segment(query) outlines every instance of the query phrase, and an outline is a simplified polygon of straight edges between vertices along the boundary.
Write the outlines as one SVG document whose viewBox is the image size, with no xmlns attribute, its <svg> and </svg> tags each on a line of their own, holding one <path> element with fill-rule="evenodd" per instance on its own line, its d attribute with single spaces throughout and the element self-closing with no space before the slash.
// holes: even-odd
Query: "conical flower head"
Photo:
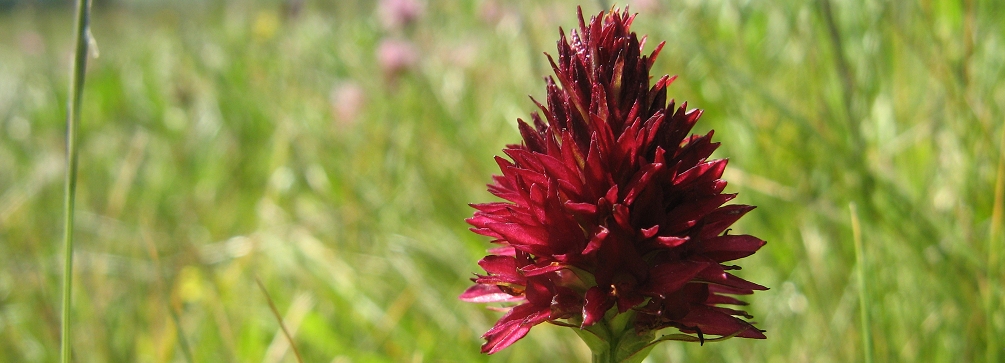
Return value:
<svg viewBox="0 0 1005 363">
<path fill-rule="evenodd" d="M 495 157 L 501 171 L 488 190 L 505 201 L 473 205 L 476 214 L 468 220 L 474 232 L 487 236 L 500 246 L 478 263 L 486 270 L 460 298 L 471 302 L 518 302 L 485 335 L 484 353 L 495 353 L 523 337 L 535 325 L 546 321 L 586 327 L 621 314 L 633 314 L 633 331 L 641 336 L 670 326 L 704 339 L 703 334 L 764 339 L 762 332 L 736 316 L 749 317 L 745 312 L 718 306 L 744 304 L 731 296 L 767 289 L 728 273 L 738 267 L 723 264 L 755 253 L 765 242 L 750 235 L 729 235 L 727 228 L 754 207 L 745 205 L 724 205 L 736 195 L 723 193 L 726 182 L 721 178 L 727 160 L 708 160 L 719 144 L 711 142 L 712 134 L 689 135 L 702 112 L 667 100 L 667 87 L 674 78 L 665 75 L 651 84 L 650 69 L 664 42 L 648 55 L 642 53 L 645 41 L 629 30 L 635 15 L 615 10 L 606 14 L 602 12 L 586 23 L 580 10 L 578 28 L 559 40 L 557 58 L 548 55 L 556 76 L 547 78 L 547 102 L 534 101 L 541 111 L 531 115 L 531 123 L 518 120 L 523 143 L 504 148 L 507 158 Z"/>
</svg>

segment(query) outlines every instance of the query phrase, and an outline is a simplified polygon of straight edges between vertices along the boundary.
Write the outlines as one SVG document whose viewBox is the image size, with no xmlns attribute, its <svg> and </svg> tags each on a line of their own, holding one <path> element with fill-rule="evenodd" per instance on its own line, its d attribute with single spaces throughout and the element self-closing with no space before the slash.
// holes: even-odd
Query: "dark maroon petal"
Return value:
<svg viewBox="0 0 1005 363">
<path fill-rule="evenodd" d="M 604 198 L 604 202 L 607 202 L 606 206 L 611 206 L 619 203 L 617 198 L 619 189 L 617 184 L 614 184 L 608 189 Z"/>
<path fill-rule="evenodd" d="M 753 290 L 769 290 L 767 287 L 754 283 L 727 273 L 727 281 L 724 285 L 738 289 Z"/>
<path fill-rule="evenodd" d="M 583 309 L 583 321 L 582 326 L 585 327 L 592 325 L 604 317 L 605 313 L 614 305 L 614 301 L 609 294 L 598 287 L 594 286 L 587 291 L 585 295 L 585 303 Z"/>
<path fill-rule="evenodd" d="M 494 202 L 495 203 L 473 204 L 468 205 L 476 209 L 481 212 L 488 213 L 498 213 L 512 208 L 512 205 L 508 203 Z"/>
<path fill-rule="evenodd" d="M 655 296 L 664 296 L 680 289 L 711 264 L 710 263 L 697 261 L 678 261 L 680 262 L 668 263 L 656 266 L 650 270 L 649 278 L 643 289 L 645 293 Z"/>
<path fill-rule="evenodd" d="M 641 304 L 646 301 L 646 297 L 640 293 L 637 292 L 633 289 L 625 289 L 624 293 L 620 294 L 619 295 L 616 301 L 619 313 L 623 313 Z"/>
<path fill-rule="evenodd" d="M 511 246 L 504 246 L 502 247 L 490 248 L 487 252 L 491 255 L 509 256 L 513 257 L 516 253 L 515 249 Z"/>
<path fill-rule="evenodd" d="M 575 183 L 572 185 L 580 185 L 578 173 L 573 171 L 569 166 L 565 165 L 562 161 L 555 157 L 548 155 L 536 155 L 544 170 L 549 176 L 556 179 L 569 181 Z"/>
<path fill-rule="evenodd" d="M 649 61 L 647 65 L 647 69 L 652 67 L 652 64 L 663 48 L 666 42 L 662 40 L 651 53 L 648 58 Z"/>
<path fill-rule="evenodd" d="M 529 150 L 542 153 L 546 151 L 546 148 L 544 140 L 540 135 L 521 119 L 518 119 L 519 130 Z"/>
<path fill-rule="evenodd" d="M 719 235 L 746 213 L 756 208 L 755 207 L 746 205 L 738 205 L 732 205 L 724 206 L 708 214 L 704 219 L 705 223 L 701 233 L 702 238 L 710 238 Z"/>
<path fill-rule="evenodd" d="M 722 174 L 728 161 L 727 159 L 720 159 L 699 164 L 678 175 L 674 180 L 674 184 L 679 188 L 687 188 L 693 184 L 708 183 L 719 178 Z"/>
<path fill-rule="evenodd" d="M 542 277 L 533 277 L 528 280 L 528 284 L 526 287 L 525 295 L 528 301 L 536 306 L 542 307 L 550 305 L 553 299 L 555 287 L 550 279 Z"/>
<path fill-rule="evenodd" d="M 745 312 L 740 310 L 732 309 L 721 307 L 714 307 L 712 308 L 723 313 L 734 316 L 741 316 L 747 319 L 751 319 L 754 317 L 749 314 Z"/>
<path fill-rule="evenodd" d="M 673 113 L 672 120 L 663 124 L 665 129 L 662 132 L 662 138 L 658 139 L 659 144 L 669 146 L 675 149 L 682 143 L 687 134 L 691 130 L 701 114 L 701 110 L 694 110 L 688 111 L 686 101 Z M 668 77 L 659 80 L 654 88 L 665 99 L 666 90 L 665 85 L 670 81 Z M 658 101 L 659 97 L 653 101 Z"/>
<path fill-rule="evenodd" d="M 521 178 L 523 183 L 528 184 L 540 184 L 545 185 L 549 183 L 549 177 L 539 172 L 528 169 L 518 168 L 514 167 L 509 169 L 516 175 L 514 176 Z"/>
<path fill-rule="evenodd" d="M 525 266 L 520 269 L 523 275 L 528 277 L 535 276 L 557 271 L 568 267 L 557 262 L 553 262 L 543 266 L 531 265 Z"/>
<path fill-rule="evenodd" d="M 543 228 L 511 223 L 494 223 L 486 226 L 514 246 L 515 248 L 533 253 L 550 254 L 551 250 L 547 232 Z"/>
<path fill-rule="evenodd" d="M 688 228 L 695 226 L 698 220 L 728 201 L 734 198 L 736 194 L 722 194 L 698 199 L 690 203 L 680 205 L 667 213 L 667 218 L 674 222 L 668 226 L 667 231 L 673 234 L 679 233 Z"/>
<path fill-rule="evenodd" d="M 581 314 L 583 303 L 582 298 L 579 293 L 571 289 L 559 286 L 555 287 L 556 292 L 551 304 L 551 318 L 554 319 L 570 318 Z"/>
<path fill-rule="evenodd" d="M 610 188 L 602 187 L 607 184 L 607 178 L 610 176 L 606 173 L 606 169 L 601 159 L 600 150 L 597 142 L 595 141 L 590 144 L 584 172 L 586 177 L 586 185 L 593 188 L 600 187 L 599 190 L 606 190 Z"/>
<path fill-rule="evenodd" d="M 592 215 L 597 213 L 597 208 L 596 204 L 588 203 L 576 203 L 569 201 L 565 205 L 571 213 L 574 213 L 582 215 Z"/>
<path fill-rule="evenodd" d="M 645 239 L 651 238 L 657 234 L 659 230 L 659 226 L 658 225 L 647 228 L 641 230 L 643 238 L 647 238 Z"/>
<path fill-rule="evenodd" d="M 764 245 L 765 241 L 749 235 L 726 235 L 722 236 L 705 239 L 699 248 L 703 256 L 710 258 L 719 262 L 731 261 L 751 255 Z"/>
<path fill-rule="evenodd" d="M 711 305 L 725 304 L 734 305 L 748 305 L 747 303 L 732 297 L 721 295 L 711 294 L 706 301 L 706 304 Z"/>
<path fill-rule="evenodd" d="M 692 135 L 677 152 L 674 157 L 681 165 L 689 167 L 705 161 L 718 147 L 720 143 L 712 143 L 711 138 L 715 131 L 711 131 L 705 135 Z"/>
<path fill-rule="evenodd" d="M 516 275 L 517 269 L 517 262 L 514 257 L 494 255 L 488 255 L 478 262 L 478 263 L 485 271 L 491 274 L 502 275 Z"/>
<path fill-rule="evenodd" d="M 664 236 L 660 236 L 656 238 L 656 239 L 660 245 L 670 248 L 676 247 L 681 245 L 689 240 L 689 237 Z"/>
<path fill-rule="evenodd" d="M 762 332 L 749 323 L 717 310 L 711 307 L 693 306 L 689 313 L 679 321 L 682 325 L 686 326 L 699 328 L 703 334 L 711 334 L 725 336 L 740 333 L 736 336 L 748 338 L 764 339 L 766 338 Z"/>
<path fill-rule="evenodd" d="M 540 310 L 535 306 L 527 304 L 523 304 L 514 308 L 505 316 L 491 329 L 484 336 L 487 342 L 482 346 L 481 353 L 493 354 L 507 347 L 525 336 L 533 326 L 545 321 L 550 317 L 550 310 Z"/>
<path fill-rule="evenodd" d="M 477 284 L 496 285 L 519 285 L 523 283 L 523 278 L 519 276 L 511 275 L 513 274 L 503 275 L 490 275 L 492 274 L 483 276 L 479 274 L 474 280 Z"/>
<path fill-rule="evenodd" d="M 478 234 L 486 236 L 491 237 L 494 239 L 500 239 L 503 237 L 502 236 L 495 232 L 487 228 L 470 228 L 471 231 Z M 470 221 L 472 219 L 469 219 L 469 223 Z"/>
<path fill-rule="evenodd" d="M 586 255 L 590 254 L 594 251 L 597 250 L 609 234 L 609 230 L 603 226 L 599 226 L 599 231 L 595 233 L 588 243 L 586 247 L 580 254 Z"/>
<path fill-rule="evenodd" d="M 621 204 L 615 204 L 614 207 L 614 211 L 613 216 L 616 223 L 624 230 L 631 230 L 634 228 L 631 224 L 630 214 L 630 210 L 627 205 Z"/>
<path fill-rule="evenodd" d="M 754 290 L 748 289 L 742 289 L 721 285 L 708 285 L 709 291 L 713 293 L 729 294 L 736 295 L 745 295 L 752 294 Z"/>
<path fill-rule="evenodd" d="M 694 278 L 698 280 L 727 287 L 733 290 L 728 293 L 739 294 L 751 294 L 755 290 L 768 290 L 763 286 L 744 280 L 726 272 L 719 264 L 711 264 Z"/>
<path fill-rule="evenodd" d="M 640 193 L 642 189 L 647 187 L 651 178 L 663 169 L 663 164 L 656 163 L 652 164 L 649 164 L 636 174 L 633 180 L 627 185 L 627 192 L 623 203 L 630 206 L 634 201 L 636 196 Z"/>
</svg>

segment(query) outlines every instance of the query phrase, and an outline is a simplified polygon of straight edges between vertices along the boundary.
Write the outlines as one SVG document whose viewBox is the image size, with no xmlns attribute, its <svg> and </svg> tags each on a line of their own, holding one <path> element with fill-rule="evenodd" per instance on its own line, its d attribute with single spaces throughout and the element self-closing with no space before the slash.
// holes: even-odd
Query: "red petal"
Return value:
<svg viewBox="0 0 1005 363">
<path fill-rule="evenodd" d="M 520 269 L 524 276 L 530 277 L 532 276 L 536 276 L 560 270 L 566 268 L 567 266 L 560 264 L 556 262 L 552 262 L 552 263 L 542 266 L 531 265 L 525 266 Z"/>
<path fill-rule="evenodd" d="M 649 185 L 649 182 L 655 174 L 659 173 L 663 168 L 663 164 L 655 163 L 647 165 L 635 174 L 632 181 L 627 185 L 627 192 L 624 201 L 624 205 L 631 205 L 642 190 Z"/>
<path fill-rule="evenodd" d="M 664 296 L 674 292 L 678 290 L 693 279 L 711 264 L 707 262 L 693 261 L 678 261 L 680 262 L 667 263 L 655 266 L 650 272 L 649 278 L 645 285 L 644 292 L 651 295 Z"/>
<path fill-rule="evenodd" d="M 689 237 L 662 236 L 657 237 L 657 242 L 661 245 L 671 248 L 679 246 L 689 240 Z"/>
<path fill-rule="evenodd" d="M 471 231 L 478 234 L 494 238 L 495 239 L 501 239 L 502 237 L 498 234 L 491 230 L 486 228 L 470 228 Z"/>
<path fill-rule="evenodd" d="M 494 255 L 488 255 L 477 263 L 488 273 L 498 275 L 516 275 L 517 263 L 514 257 Z"/>
<path fill-rule="evenodd" d="M 529 150 L 542 153 L 546 151 L 544 140 L 539 133 L 521 119 L 518 119 L 518 124 L 519 130 Z"/>
<path fill-rule="evenodd" d="M 565 203 L 566 208 L 573 213 L 585 215 L 591 215 L 597 213 L 597 207 L 595 204 L 587 203 L 579 203 L 570 201 Z"/>
<path fill-rule="evenodd" d="M 605 240 L 609 233 L 609 230 L 603 226 L 599 226 L 599 231 L 593 235 L 586 247 L 581 253 L 585 255 L 589 254 L 598 249 L 603 241 Z"/>
<path fill-rule="evenodd" d="M 678 206 L 666 214 L 669 221 L 675 222 L 665 231 L 674 234 L 679 233 L 686 229 L 695 226 L 698 220 L 718 208 L 723 204 L 734 198 L 737 194 L 721 194 L 698 199 Z"/>
<path fill-rule="evenodd" d="M 641 230 L 643 237 L 647 239 L 651 238 L 657 234 L 659 229 L 659 225 L 656 225 L 649 228 Z"/>
<path fill-rule="evenodd" d="M 673 181 L 676 186 L 680 188 L 687 188 L 696 183 L 707 183 L 720 178 L 728 161 L 727 159 L 720 159 L 699 164 L 679 174 Z"/>
<path fill-rule="evenodd" d="M 513 207 L 513 205 L 509 203 L 497 202 L 491 202 L 493 203 L 471 204 L 468 205 L 474 208 L 479 211 L 487 213 L 497 213 L 509 209 Z"/>
<path fill-rule="evenodd" d="M 731 261 L 751 255 L 764 245 L 765 241 L 749 235 L 725 235 L 704 240 L 699 249 L 703 255 L 719 262 Z"/>
<path fill-rule="evenodd" d="M 497 285 L 489 285 L 477 284 L 470 287 L 463 293 L 459 297 L 460 300 L 468 302 L 478 303 L 509 302 L 522 301 L 523 297 L 511 295 L 502 291 Z"/>
<path fill-rule="evenodd" d="M 702 333 L 726 336 L 739 332 L 738 337 L 761 339 L 766 338 L 762 332 L 749 323 L 723 312 L 719 311 L 715 308 L 703 306 L 692 306 L 690 312 L 685 317 L 680 320 L 680 323 L 687 326 L 694 326 L 699 328 Z"/>
<path fill-rule="evenodd" d="M 614 305 L 614 300 L 605 292 L 595 285 L 589 289 L 585 295 L 585 303 L 583 309 L 583 319 L 582 327 L 587 327 L 602 319 L 607 311 Z"/>
<path fill-rule="evenodd" d="M 485 333 L 486 342 L 481 349 L 483 353 L 489 354 L 493 354 L 509 346 L 525 336 L 533 326 L 548 320 L 550 314 L 550 310 L 542 310 L 534 305 L 524 304 L 511 309 L 492 329 Z"/>
<path fill-rule="evenodd" d="M 503 247 L 490 248 L 487 252 L 492 255 L 508 256 L 512 257 L 516 255 L 516 250 L 511 246 L 501 246 Z"/>
<path fill-rule="evenodd" d="M 740 205 L 730 205 L 721 207 L 705 216 L 705 224 L 701 232 L 701 237 L 706 238 L 710 238 L 719 235 L 740 218 L 748 212 L 756 207 L 745 205 Z"/>
<path fill-rule="evenodd" d="M 747 303 L 732 297 L 721 295 L 713 294 L 709 294 L 707 301 L 706 299 L 706 304 L 711 305 L 723 304 L 736 305 L 748 305 Z"/>
<path fill-rule="evenodd" d="M 767 287 L 757 284 L 727 273 L 727 281 L 724 285 L 735 288 L 739 289 L 754 290 L 769 290 Z"/>
<path fill-rule="evenodd" d="M 493 223 L 486 226 L 498 234 L 515 247 L 530 247 L 531 250 L 540 250 L 545 249 L 549 252 L 552 250 L 548 247 L 548 234 L 543 228 L 535 227 L 512 223 Z M 533 248 L 539 246 L 543 248 Z M 544 254 L 550 254 L 552 253 L 541 253 Z"/>
</svg>

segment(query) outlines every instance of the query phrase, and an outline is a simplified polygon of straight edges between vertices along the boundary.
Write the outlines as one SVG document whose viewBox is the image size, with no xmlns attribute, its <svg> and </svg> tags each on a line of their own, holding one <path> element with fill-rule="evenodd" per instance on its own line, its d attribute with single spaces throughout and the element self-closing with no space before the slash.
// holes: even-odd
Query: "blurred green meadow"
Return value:
<svg viewBox="0 0 1005 363">
<path fill-rule="evenodd" d="M 372 1 L 155 2 L 109 0 L 94 5 L 92 24 L 97 50 L 88 67 L 81 126 L 72 330 L 75 362 L 188 362 L 268 362 L 296 361 L 255 279 L 265 283 L 306 362 L 588 362 L 589 351 L 570 329 L 541 324 L 519 343 L 491 357 L 479 354 L 480 337 L 502 313 L 457 300 L 490 243 L 467 230 L 468 203 L 493 200 L 484 187 L 498 170 L 492 157 L 519 138 L 515 120 L 536 109 L 526 95 L 542 98 L 550 68 L 541 52 L 553 52 L 559 27 L 575 27 L 575 1 L 425 1 L 411 19 L 391 19 Z M 629 1 L 639 14 L 633 30 L 649 36 L 647 51 L 667 40 L 653 73 L 679 75 L 669 94 L 705 112 L 695 131 L 716 130 L 717 156 L 731 159 L 725 176 L 739 203 L 759 206 L 733 228 L 769 241 L 759 253 L 741 261 L 738 275 L 772 288 L 744 298 L 768 340 L 733 339 L 713 344 L 662 343 L 647 362 L 863 362 L 868 330 L 874 361 L 1005 362 L 1005 271 L 1002 267 L 1005 170 L 1005 1 Z M 50 362 L 58 360 L 65 111 L 71 49 L 72 8 L 60 2 L 0 2 L 0 362 Z M 587 15 L 601 10 L 599 0 L 582 3 Z M 866 301 L 867 323 L 860 318 L 860 301 Z M 862 241 L 861 265 L 852 241 Z M 855 278 L 862 270 L 867 289 Z"/>
</svg>

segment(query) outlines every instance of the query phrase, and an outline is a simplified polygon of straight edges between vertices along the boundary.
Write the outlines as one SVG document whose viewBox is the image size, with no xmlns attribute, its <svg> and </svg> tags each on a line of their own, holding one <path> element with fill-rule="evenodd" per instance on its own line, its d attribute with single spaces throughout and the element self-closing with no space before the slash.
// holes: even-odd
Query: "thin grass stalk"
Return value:
<svg viewBox="0 0 1005 363">
<path fill-rule="evenodd" d="M 1001 245 L 1005 242 L 1001 237 L 1005 204 L 1005 130 L 1003 128 L 999 150 L 999 160 L 996 175 L 996 179 L 994 191 L 994 201 L 989 234 L 987 261 L 987 276 L 985 284 L 984 299 L 986 322 L 986 349 L 985 356 L 987 362 L 999 362 L 999 343 L 1000 339 L 995 322 L 994 315 L 998 313 L 996 302 L 1000 289 L 1000 280 L 1001 271 L 999 265 L 999 257 Z"/>
<path fill-rule="evenodd" d="M 193 363 L 195 362 L 192 350 L 187 341 L 181 322 L 180 316 L 175 306 L 169 303 L 168 306 L 169 314 L 177 329 L 175 329 L 178 341 L 184 358 L 187 363 Z"/>
<path fill-rule="evenodd" d="M 161 292 L 162 299 L 176 328 L 175 330 L 181 351 L 186 363 L 195 363 L 194 356 L 185 335 L 178 310 L 170 301 L 169 296 L 170 294 L 166 288 L 163 279 L 162 269 L 156 247 L 148 234 L 144 233 L 142 238 L 146 244 L 148 254 L 154 266 L 156 289 Z M 139 225 L 146 225 L 146 223 L 142 223 Z"/>
<path fill-rule="evenodd" d="M 855 85 L 854 77 L 848 61 L 845 57 L 845 53 L 841 35 L 838 29 L 831 4 L 829 0 L 821 0 L 820 5 L 822 10 L 830 41 L 833 48 L 835 65 L 839 73 L 842 89 L 842 100 L 847 119 L 849 131 L 855 144 L 853 151 L 859 154 L 864 142 L 860 134 L 859 125 L 854 112 L 853 101 Z"/>
<path fill-rule="evenodd" d="M 295 343 L 291 335 L 284 324 L 282 315 L 279 312 L 275 305 L 273 300 L 264 285 L 259 278 L 256 277 L 256 281 L 267 301 L 269 306 L 281 329 L 295 355 L 298 363 L 303 363 L 303 360 Z"/>
<path fill-rule="evenodd" d="M 76 44 L 71 74 L 66 123 L 66 162 L 64 198 L 64 233 L 63 237 L 64 253 L 63 283 L 62 288 L 61 341 L 60 347 L 61 362 L 69 363 L 71 359 L 71 323 L 70 316 L 72 297 L 73 245 L 73 237 L 75 198 L 78 160 L 78 150 L 77 133 L 80 117 L 80 109 L 84 84 L 89 44 L 90 0 L 76 0 L 76 13 L 75 34 Z"/>
<path fill-rule="evenodd" d="M 862 339 L 864 360 L 865 363 L 873 363 L 873 358 L 870 320 L 868 310 L 870 299 L 869 292 L 866 282 L 866 262 L 862 240 L 860 223 L 856 205 L 853 201 L 849 206 L 850 209 L 854 248 L 856 259 L 856 277 L 859 289 L 860 315 L 860 326 Z"/>
</svg>

